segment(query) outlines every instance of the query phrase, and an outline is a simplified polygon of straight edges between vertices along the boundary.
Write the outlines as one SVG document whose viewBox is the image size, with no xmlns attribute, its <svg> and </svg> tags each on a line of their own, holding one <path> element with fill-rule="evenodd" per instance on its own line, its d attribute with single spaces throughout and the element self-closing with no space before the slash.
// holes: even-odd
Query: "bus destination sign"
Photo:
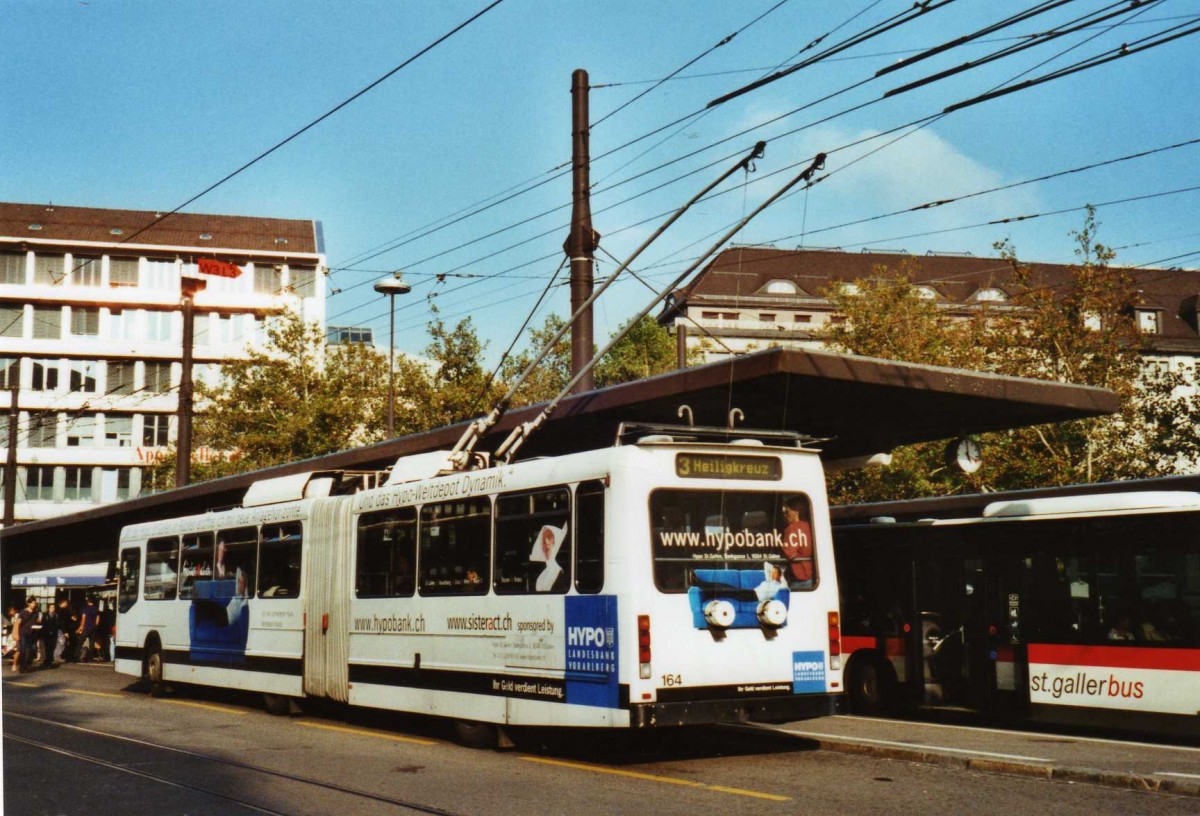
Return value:
<svg viewBox="0 0 1200 816">
<path fill-rule="evenodd" d="M 676 457 L 676 475 L 685 478 L 734 479 L 776 481 L 782 478 L 782 461 L 776 457 L 759 457 L 693 453 L 679 453 Z"/>
</svg>

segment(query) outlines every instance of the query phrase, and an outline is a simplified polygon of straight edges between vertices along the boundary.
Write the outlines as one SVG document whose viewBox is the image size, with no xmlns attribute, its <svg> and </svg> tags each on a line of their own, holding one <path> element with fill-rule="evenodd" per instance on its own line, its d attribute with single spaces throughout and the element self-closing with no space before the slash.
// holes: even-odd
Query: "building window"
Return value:
<svg viewBox="0 0 1200 816">
<path fill-rule="evenodd" d="M 126 395 L 131 394 L 135 391 L 135 372 L 136 364 L 131 361 L 112 361 L 107 364 L 106 394 Z"/>
<path fill-rule="evenodd" d="M 109 258 L 109 281 L 111 287 L 138 286 L 138 260 L 134 258 Z"/>
<path fill-rule="evenodd" d="M 1002 302 L 1007 300 L 1007 296 L 1003 290 L 991 287 L 979 289 L 972 297 L 976 302 Z"/>
<path fill-rule="evenodd" d="M 65 480 L 64 501 L 92 501 L 92 485 L 93 469 L 89 466 L 67 466 L 65 470 Z"/>
<path fill-rule="evenodd" d="M 57 447 L 57 434 L 59 419 L 57 413 L 45 412 L 38 412 L 29 414 L 27 442 L 28 446 L 38 448 L 52 448 Z"/>
<path fill-rule="evenodd" d="M 36 339 L 61 339 L 62 333 L 62 307 L 39 306 L 35 305 L 33 309 L 33 327 L 32 336 Z"/>
<path fill-rule="evenodd" d="M 300 297 L 314 297 L 316 293 L 316 267 L 301 267 L 291 266 L 289 270 L 290 278 L 290 290 Z"/>
<path fill-rule="evenodd" d="M 163 414 L 143 415 L 142 436 L 143 445 L 147 447 L 167 447 L 169 438 L 169 428 L 171 416 Z"/>
<path fill-rule="evenodd" d="M 88 336 L 95 337 L 100 335 L 100 308 L 72 306 L 71 313 L 70 333 L 74 336 Z"/>
<path fill-rule="evenodd" d="M 795 323 L 800 323 L 807 324 L 812 322 L 812 316 L 807 314 L 795 314 L 793 317 Z"/>
<path fill-rule="evenodd" d="M 328 333 L 329 341 L 331 345 L 354 344 L 373 344 L 373 329 L 364 327 L 331 327 Z"/>
<path fill-rule="evenodd" d="M 69 392 L 98 393 L 97 371 L 98 363 L 94 361 L 74 360 L 69 362 Z"/>
<path fill-rule="evenodd" d="M 794 295 L 798 294 L 798 288 L 795 283 L 785 280 L 771 280 L 766 287 L 766 293 L 771 294 L 775 294 Z"/>
<path fill-rule="evenodd" d="M 64 256 L 54 256 L 37 254 L 35 258 L 34 269 L 34 284 L 56 285 L 61 284 L 65 278 L 64 265 Z"/>
<path fill-rule="evenodd" d="M 104 430 L 104 447 L 132 447 L 133 421 L 132 416 L 124 415 L 109 415 L 105 417 Z"/>
<path fill-rule="evenodd" d="M 96 436 L 97 418 L 96 415 L 78 415 L 67 419 L 66 442 L 67 447 L 81 447 L 90 448 L 96 446 Z"/>
<path fill-rule="evenodd" d="M 37 466 L 31 465 L 26 467 L 25 492 L 27 501 L 53 501 L 54 483 L 54 466 Z"/>
<path fill-rule="evenodd" d="M 760 313 L 759 318 L 761 322 L 766 322 L 775 323 L 777 315 L 773 313 Z"/>
<path fill-rule="evenodd" d="M 171 364 L 164 362 L 146 362 L 144 375 L 145 385 L 143 390 L 154 393 L 165 393 L 171 389 Z"/>
<path fill-rule="evenodd" d="M 131 340 L 135 338 L 135 329 L 134 320 L 136 312 L 110 307 L 107 325 L 107 338 L 114 340 Z"/>
<path fill-rule="evenodd" d="M 254 267 L 254 292 L 271 295 L 279 295 L 282 289 L 282 268 L 271 264 L 255 262 Z"/>
<path fill-rule="evenodd" d="M 915 294 L 922 300 L 938 300 L 938 294 L 937 290 L 930 286 L 924 285 L 919 285 L 914 287 Z"/>
<path fill-rule="evenodd" d="M 54 391 L 58 390 L 59 374 L 59 361 L 45 360 L 31 360 L 31 391 Z"/>
<path fill-rule="evenodd" d="M 0 306 L 0 336 L 11 337 L 23 337 L 23 330 L 24 306 L 19 305 Z"/>
<path fill-rule="evenodd" d="M 177 264 L 173 261 L 158 261 L 148 260 L 146 265 L 147 277 L 145 287 L 149 289 L 174 292 L 178 292 L 180 285 L 180 276 Z"/>
<path fill-rule="evenodd" d="M 100 258 L 73 256 L 72 279 L 74 285 L 94 287 L 101 285 L 101 272 L 102 266 Z"/>
<path fill-rule="evenodd" d="M 172 323 L 173 313 L 166 311 L 145 311 L 146 330 L 145 339 L 152 342 L 168 342 L 172 340 Z"/>
<path fill-rule="evenodd" d="M 1155 310 L 1136 310 L 1137 321 L 1139 330 L 1144 333 L 1157 334 L 1160 332 L 1160 324 L 1159 313 Z"/>
<path fill-rule="evenodd" d="M 19 359 L 15 358 L 0 357 L 0 388 L 9 389 L 13 388 L 19 385 L 20 375 L 20 366 Z"/>
<path fill-rule="evenodd" d="M 26 253 L 0 253 L 0 283 L 13 284 L 25 284 Z"/>
</svg>

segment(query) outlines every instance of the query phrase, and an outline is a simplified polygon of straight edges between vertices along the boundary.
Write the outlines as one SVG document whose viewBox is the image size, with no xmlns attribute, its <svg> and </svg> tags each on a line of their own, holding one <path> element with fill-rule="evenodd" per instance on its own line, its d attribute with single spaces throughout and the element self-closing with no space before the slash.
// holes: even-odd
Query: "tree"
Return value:
<svg viewBox="0 0 1200 816">
<path fill-rule="evenodd" d="M 598 388 L 620 383 L 641 379 L 676 370 L 677 358 L 675 342 L 667 330 L 648 315 L 641 318 L 632 328 L 605 356 L 596 366 L 595 379 Z M 625 330 L 631 324 L 625 323 L 619 331 Z"/>
<path fill-rule="evenodd" d="M 671 335 L 652 318 L 647 316 L 638 321 L 632 330 L 616 344 L 594 368 L 594 380 L 598 388 L 653 376 L 675 370 L 677 365 L 675 343 Z M 572 380 L 570 335 L 562 337 L 517 393 L 514 404 L 529 404 L 551 400 Z M 564 319 L 552 313 L 540 329 L 531 329 L 529 348 L 508 359 L 502 367 L 502 377 L 510 383 L 527 368 L 536 355 L 565 324 Z M 689 355 L 689 363 L 698 362 L 700 356 L 698 352 Z M 626 323 L 609 337 L 614 337 L 630 324 Z"/>
<path fill-rule="evenodd" d="M 193 466 L 196 481 L 317 456 L 381 439 L 386 402 L 387 360 L 372 347 L 360 344 L 326 347 L 320 328 L 291 311 L 267 321 L 267 341 L 262 349 L 251 349 L 244 358 L 225 362 L 219 384 L 196 383 L 200 411 L 195 419 L 194 445 L 218 452 Z M 167 487 L 162 471 L 174 472 L 174 452 L 157 466 L 152 482 Z"/>
<path fill-rule="evenodd" d="M 1073 233 L 1077 259 L 1065 284 L 1038 279 L 1007 242 L 996 245 L 1011 268 L 1009 300 L 1002 308 L 983 305 L 971 314 L 954 316 L 921 299 L 911 283 L 912 267 L 892 274 L 883 269 L 876 279 L 828 292 L 828 297 L 847 319 L 824 334 L 834 350 L 1109 388 L 1121 399 L 1121 409 L 1115 416 L 1025 428 L 984 436 L 985 464 L 973 475 L 960 474 L 943 465 L 941 442 L 896 450 L 892 466 L 883 471 L 844 473 L 831 478 L 831 491 L 837 501 L 866 501 L 970 491 L 1009 489 L 1167 475 L 1184 463 L 1200 459 L 1200 434 L 1196 425 L 1200 402 L 1186 391 L 1179 375 L 1145 370 L 1141 354 L 1145 340 L 1133 318 L 1138 295 L 1131 275 L 1110 265 L 1114 253 L 1097 241 L 1095 215 L 1089 211 L 1082 229 Z"/>
</svg>

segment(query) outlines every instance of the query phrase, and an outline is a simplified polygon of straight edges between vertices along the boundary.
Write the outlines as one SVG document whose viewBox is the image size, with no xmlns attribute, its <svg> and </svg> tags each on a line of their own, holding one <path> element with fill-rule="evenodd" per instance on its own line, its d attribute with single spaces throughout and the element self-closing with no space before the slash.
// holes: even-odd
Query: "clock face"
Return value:
<svg viewBox="0 0 1200 816">
<path fill-rule="evenodd" d="M 965 473 L 975 473 L 982 465 L 982 452 L 979 444 L 975 439 L 965 438 L 958 441 L 955 451 L 955 464 Z"/>
</svg>

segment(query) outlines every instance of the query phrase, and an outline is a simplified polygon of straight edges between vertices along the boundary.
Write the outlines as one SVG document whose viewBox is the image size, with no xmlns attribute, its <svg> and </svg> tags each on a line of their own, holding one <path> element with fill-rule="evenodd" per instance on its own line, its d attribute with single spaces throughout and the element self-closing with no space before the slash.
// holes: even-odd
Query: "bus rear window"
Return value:
<svg viewBox="0 0 1200 816">
<path fill-rule="evenodd" d="M 752 590 L 758 581 L 776 581 L 794 591 L 813 589 L 817 578 L 813 539 L 811 505 L 805 495 L 773 491 L 736 491 L 663 489 L 650 494 L 651 543 L 655 586 L 663 592 L 681 592 L 712 575 L 703 571 L 734 570 L 749 573 L 742 581 Z"/>
</svg>

